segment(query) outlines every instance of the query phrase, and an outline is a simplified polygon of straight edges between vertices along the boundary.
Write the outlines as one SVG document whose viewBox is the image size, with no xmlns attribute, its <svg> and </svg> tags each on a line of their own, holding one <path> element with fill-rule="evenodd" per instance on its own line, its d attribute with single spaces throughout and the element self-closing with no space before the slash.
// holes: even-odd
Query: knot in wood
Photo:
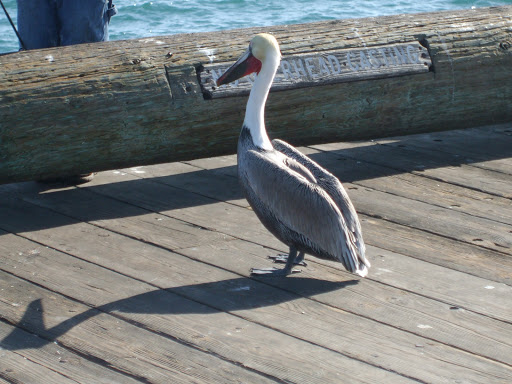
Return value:
<svg viewBox="0 0 512 384">
<path fill-rule="evenodd" d="M 509 50 L 512 46 L 512 42 L 510 41 L 504 41 L 500 43 L 499 47 L 503 50 Z"/>
</svg>

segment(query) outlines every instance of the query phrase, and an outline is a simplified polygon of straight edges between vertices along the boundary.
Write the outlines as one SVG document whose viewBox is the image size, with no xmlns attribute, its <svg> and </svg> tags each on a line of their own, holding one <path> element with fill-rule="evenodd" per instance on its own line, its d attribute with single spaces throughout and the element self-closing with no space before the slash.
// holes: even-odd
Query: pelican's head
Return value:
<svg viewBox="0 0 512 384">
<path fill-rule="evenodd" d="M 232 82 L 252 73 L 259 73 L 263 65 L 270 59 L 280 59 L 280 52 L 278 43 L 274 36 L 266 33 L 262 33 L 253 37 L 249 45 L 248 49 L 217 81 L 218 86 Z"/>
</svg>

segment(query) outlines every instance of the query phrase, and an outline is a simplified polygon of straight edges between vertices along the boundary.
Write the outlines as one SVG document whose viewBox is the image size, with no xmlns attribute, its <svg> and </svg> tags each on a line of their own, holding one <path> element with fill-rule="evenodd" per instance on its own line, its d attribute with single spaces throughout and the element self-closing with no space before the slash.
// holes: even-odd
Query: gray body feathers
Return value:
<svg viewBox="0 0 512 384">
<path fill-rule="evenodd" d="M 365 248 L 361 233 L 361 229 L 357 214 L 345 190 L 337 178 L 290 145 L 280 140 L 272 140 L 274 150 L 264 150 L 254 145 L 249 130 L 243 126 L 238 143 L 238 173 L 241 186 L 249 203 L 265 227 L 285 244 L 298 250 L 322 258 L 336 260 L 342 263 L 347 270 L 365 276 L 370 265 L 365 256 Z"/>
</svg>

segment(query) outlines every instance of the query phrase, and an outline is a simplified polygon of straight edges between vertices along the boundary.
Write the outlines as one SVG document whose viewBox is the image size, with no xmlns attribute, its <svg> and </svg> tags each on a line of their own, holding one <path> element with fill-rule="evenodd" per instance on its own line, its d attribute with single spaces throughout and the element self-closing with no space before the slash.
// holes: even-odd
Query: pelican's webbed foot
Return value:
<svg viewBox="0 0 512 384">
<path fill-rule="evenodd" d="M 271 268 L 257 268 L 259 269 L 251 268 L 251 276 L 286 276 L 293 273 L 298 273 L 302 271 L 298 270 L 294 270 L 292 266 L 298 262 L 303 262 L 304 254 L 302 251 L 297 258 L 297 251 L 294 247 L 290 247 L 289 255 L 285 257 L 286 263 L 285 267 L 283 269 Z"/>
<path fill-rule="evenodd" d="M 267 257 L 271 259 L 276 263 L 283 263 L 283 264 L 287 263 L 289 255 L 285 254 L 279 254 L 274 256 L 274 255 L 269 256 Z M 296 258 L 293 263 L 294 265 L 307 266 L 307 264 L 304 260 L 304 252 L 299 252 L 298 256 Z"/>
<path fill-rule="evenodd" d="M 295 269 L 289 270 L 291 271 L 286 270 L 286 268 L 280 269 L 275 268 L 271 267 L 272 268 L 251 268 L 251 276 L 286 276 L 293 273 L 300 273 L 301 271 L 302 270 Z"/>
</svg>

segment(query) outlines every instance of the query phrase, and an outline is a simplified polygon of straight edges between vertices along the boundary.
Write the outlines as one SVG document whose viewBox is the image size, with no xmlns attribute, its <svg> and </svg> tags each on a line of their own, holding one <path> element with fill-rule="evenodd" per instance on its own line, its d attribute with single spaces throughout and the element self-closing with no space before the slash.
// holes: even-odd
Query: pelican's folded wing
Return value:
<svg viewBox="0 0 512 384">
<path fill-rule="evenodd" d="M 256 151 L 248 151 L 245 155 L 246 165 L 244 171 L 248 186 L 258 199 L 263 208 L 280 222 L 299 235 L 304 242 L 313 249 L 318 249 L 329 254 L 335 259 L 343 263 L 347 270 L 363 275 L 366 268 L 359 259 L 352 232 L 348 229 L 345 221 L 340 211 L 332 199 L 322 188 L 299 173 L 287 166 L 285 161 L 265 155 Z"/>
<path fill-rule="evenodd" d="M 352 232 L 355 239 L 356 247 L 364 260 L 365 248 L 360 223 L 355 209 L 346 191 L 340 181 L 335 176 L 308 157 L 303 154 L 290 144 L 278 139 L 275 139 L 271 142 L 276 150 L 295 160 L 309 170 L 317 180 L 318 185 L 324 189 L 330 196 L 343 214 L 348 227 Z M 369 264 L 366 260 L 365 262 L 369 267 Z"/>
</svg>

